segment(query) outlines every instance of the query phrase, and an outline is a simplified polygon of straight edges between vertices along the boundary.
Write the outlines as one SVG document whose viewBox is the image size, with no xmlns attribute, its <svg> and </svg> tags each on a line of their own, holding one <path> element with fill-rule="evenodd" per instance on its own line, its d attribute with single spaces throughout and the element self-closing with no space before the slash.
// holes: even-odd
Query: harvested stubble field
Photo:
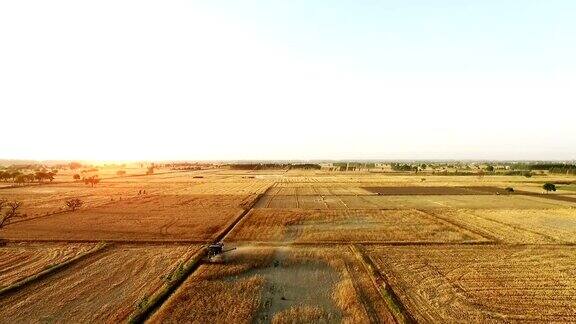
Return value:
<svg viewBox="0 0 576 324">
<path fill-rule="evenodd" d="M 240 226 L 230 234 L 229 239 L 237 241 L 269 241 L 290 243 L 336 242 L 346 243 L 379 242 L 411 242 L 415 243 L 430 242 L 482 242 L 487 241 L 484 237 L 462 228 L 429 214 L 416 210 L 326 210 L 270 209 L 253 209 L 244 219 Z"/>
<path fill-rule="evenodd" d="M 178 173 L 163 181 L 151 182 L 151 178 L 158 180 L 158 175 L 151 177 L 139 177 L 139 182 L 105 182 L 93 188 L 78 184 L 63 184 L 7 189 L 2 192 L 2 198 L 23 200 L 22 212 L 27 216 L 16 219 L 2 231 L 3 237 L 14 240 L 52 240 L 97 241 L 101 240 L 124 241 L 205 241 L 213 238 L 247 208 L 252 205 L 253 202 L 271 183 L 258 181 L 232 182 L 185 182 L 190 173 Z M 79 211 L 71 212 L 62 209 L 66 199 L 76 196 L 86 202 Z M 45 215 L 32 216 L 40 210 L 46 209 L 58 213 Z M 140 195 L 140 191 L 147 193 Z"/>
<path fill-rule="evenodd" d="M 53 183 L 48 183 L 41 185 L 26 186 L 4 189 L 0 190 L 0 197 L 9 200 L 19 200 L 24 202 L 21 211 L 28 218 L 43 216 L 47 214 L 65 211 L 65 200 L 72 198 L 78 198 L 82 199 L 86 208 L 112 204 L 116 201 L 129 199 L 140 198 L 138 192 L 145 191 L 147 195 L 226 195 L 233 196 L 237 195 L 244 196 L 257 195 L 262 193 L 273 183 L 269 181 L 236 179 L 232 182 L 223 180 L 219 178 L 207 179 L 196 179 L 197 172 L 174 172 L 174 173 L 135 177 L 122 177 L 110 179 L 102 179 L 98 185 L 92 187 L 81 182 Z"/>
<path fill-rule="evenodd" d="M 510 246 L 494 245 L 472 246 L 436 245 L 432 246 L 399 246 L 367 247 L 371 257 L 386 276 L 401 301 L 418 321 L 428 322 L 576 322 L 576 280 L 576 248 L 570 246 L 554 245 Z"/>
<path fill-rule="evenodd" d="M 50 244 L 28 243 L 16 243 L 0 248 L 0 289 L 9 286 L 61 263 L 83 254 L 95 248 L 97 244 L 76 244 L 54 243 Z"/>
<path fill-rule="evenodd" d="M 511 227 L 517 228 L 529 232 L 542 234 L 558 243 L 576 243 L 576 208 L 558 208 L 556 209 L 548 209 L 544 210 L 540 209 L 518 210 L 478 210 L 470 212 L 478 216 L 498 223 L 503 223 Z"/>
<path fill-rule="evenodd" d="M 87 240 L 91 241 L 108 240 L 131 241 L 168 241 L 172 240 L 205 241 L 212 238 L 229 223 L 233 221 L 255 198 L 254 196 L 194 195 L 147 195 L 136 199 L 119 201 L 104 206 L 52 215 L 12 224 L 3 230 L 3 237 L 16 240 Z"/>
<path fill-rule="evenodd" d="M 351 323 L 368 322 L 373 318 L 392 323 L 394 320 L 385 303 L 359 262 L 347 248 L 279 248 L 242 246 L 227 256 L 225 262 L 202 265 L 151 318 L 151 323 L 176 323 L 187 322 L 210 323 L 239 323 L 262 322 L 283 323 L 306 322 L 347 322 Z"/>
<path fill-rule="evenodd" d="M 422 210 L 425 212 L 436 217 L 483 236 L 495 242 L 499 242 L 507 244 L 553 244 L 558 242 L 552 238 L 538 231 L 532 231 L 526 230 L 518 226 L 512 226 L 503 222 L 494 221 L 485 217 L 481 217 L 478 213 L 479 209 L 472 210 L 468 209 L 455 210 L 449 209 L 436 209 L 432 210 Z M 497 212 L 507 213 L 510 210 L 498 210 Z M 524 210 L 516 210 L 517 213 L 522 214 Z"/>
<path fill-rule="evenodd" d="M 504 189 L 495 187 L 484 186 L 452 187 L 446 186 L 442 187 L 434 186 L 411 186 L 401 187 L 395 186 L 397 187 L 366 187 L 362 189 L 382 195 L 492 195 L 500 192 L 504 193 Z"/>
<path fill-rule="evenodd" d="M 545 321 L 574 322 L 576 288 L 573 283 L 576 254 L 576 203 L 551 198 L 566 194 L 539 195 L 543 183 L 572 178 L 540 175 L 529 178 L 514 176 L 456 176 L 286 170 L 237 171 L 224 168 L 186 172 L 175 172 L 145 176 L 105 178 L 94 189 L 79 183 L 58 183 L 0 190 L 0 198 L 21 199 L 26 217 L 17 219 L 0 230 L 0 238 L 8 240 L 8 245 L 0 248 L 0 278 L 9 284 L 32 276 L 53 264 L 71 263 L 0 296 L 0 322 L 122 322 L 134 311 L 147 309 L 146 301 L 160 291 L 167 293 L 144 319 L 153 322 L 359 322 L 390 322 L 404 318 L 425 322 Z M 182 245 L 213 242 L 217 238 L 239 247 L 214 263 L 196 262 L 199 245 Z M 67 197 L 80 197 L 86 204 L 74 212 L 61 211 Z M 181 281 L 165 281 L 186 260 L 190 266 Z M 80 259 L 73 259 L 101 241 L 117 242 Z M 511 185 L 517 192 L 509 196 L 501 191 Z M 39 241 L 75 241 L 57 243 Z"/>
<path fill-rule="evenodd" d="M 0 296 L 0 323 L 45 322 L 118 322 L 126 319 L 142 301 L 164 285 L 165 277 L 175 270 L 198 250 L 198 246 L 183 245 L 141 246 L 119 245 L 97 253 L 74 264 L 40 281 L 32 283 L 21 289 L 6 296 Z"/>
<path fill-rule="evenodd" d="M 520 195 L 407 195 L 310 195 L 303 196 L 299 195 L 272 195 L 266 194 L 257 204 L 256 208 L 295 209 L 293 208 L 310 209 L 403 209 L 422 208 L 426 209 L 435 208 L 472 208 L 476 209 L 487 208 L 516 208 L 520 209 L 541 208 L 555 208 L 559 206 L 576 206 L 576 203 L 552 200 L 545 197 L 535 197 Z"/>
</svg>

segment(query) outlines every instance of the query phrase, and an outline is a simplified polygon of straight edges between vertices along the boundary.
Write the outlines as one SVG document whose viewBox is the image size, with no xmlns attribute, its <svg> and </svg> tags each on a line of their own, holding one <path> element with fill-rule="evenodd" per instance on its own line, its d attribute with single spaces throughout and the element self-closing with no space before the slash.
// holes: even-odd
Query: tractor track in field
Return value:
<svg viewBox="0 0 576 324">
<path fill-rule="evenodd" d="M 544 194 L 526 191 L 520 190 L 515 190 L 514 193 L 515 194 L 533 197 L 535 197 L 552 200 L 568 202 L 576 203 L 576 198 L 565 194 Z"/>
<path fill-rule="evenodd" d="M 188 261 L 181 276 L 173 280 L 172 282 L 162 289 L 162 288 L 153 295 L 148 304 L 144 308 L 137 310 L 130 315 L 129 319 L 129 323 L 143 323 L 155 313 L 178 289 L 198 268 L 201 264 L 207 252 L 207 245 L 204 245 L 200 250 L 191 257 Z M 216 243 L 225 240 L 226 236 L 235 229 L 275 184 L 275 182 L 262 193 L 258 195 L 244 211 L 215 237 L 212 243 Z"/>
<path fill-rule="evenodd" d="M 17 292 L 21 289 L 29 285 L 44 279 L 50 276 L 74 265 L 83 260 L 87 260 L 94 257 L 113 245 L 109 243 L 103 243 L 68 260 L 56 264 L 49 268 L 27 277 L 20 280 L 10 285 L 0 289 L 0 297 L 6 297 L 6 296 Z"/>
<path fill-rule="evenodd" d="M 356 245 L 349 245 L 350 249 L 360 262 L 371 279 L 374 286 L 386 303 L 389 309 L 397 323 L 416 323 L 416 321 L 401 301 L 391 286 L 387 277 L 377 266 L 366 252 L 363 247 Z"/>
<path fill-rule="evenodd" d="M 443 222 L 454 226 L 459 229 L 463 229 L 470 232 L 475 234 L 487 240 L 487 241 L 491 241 L 497 243 L 502 243 L 502 240 L 491 234 L 486 231 L 481 232 L 477 230 L 469 228 L 446 217 L 439 216 L 437 213 L 429 212 L 425 210 L 421 209 L 413 209 L 416 211 L 434 219 L 440 222 Z"/>
<path fill-rule="evenodd" d="M 351 282 L 356 293 L 364 310 L 368 316 L 370 323 L 380 323 L 382 322 L 379 317 L 377 312 L 369 301 L 363 290 L 359 285 L 355 278 L 352 275 L 354 272 L 350 264 L 346 263 L 346 270 L 351 278 Z"/>
</svg>

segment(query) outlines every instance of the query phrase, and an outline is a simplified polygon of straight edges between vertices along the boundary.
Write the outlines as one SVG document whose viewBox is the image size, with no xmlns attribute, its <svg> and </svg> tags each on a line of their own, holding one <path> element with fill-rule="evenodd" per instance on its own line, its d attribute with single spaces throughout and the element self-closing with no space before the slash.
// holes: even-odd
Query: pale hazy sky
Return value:
<svg viewBox="0 0 576 324">
<path fill-rule="evenodd" d="M 110 0 L 37 1 L 0 1 L 0 158 L 125 160 L 129 159 L 308 159 L 397 158 L 576 159 L 576 1 L 482 0 L 309 1 L 141 1 Z"/>
</svg>

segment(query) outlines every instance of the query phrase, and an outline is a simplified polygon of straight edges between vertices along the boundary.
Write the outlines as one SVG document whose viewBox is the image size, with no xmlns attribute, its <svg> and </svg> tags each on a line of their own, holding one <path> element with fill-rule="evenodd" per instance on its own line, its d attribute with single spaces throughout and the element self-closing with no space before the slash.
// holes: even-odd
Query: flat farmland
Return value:
<svg viewBox="0 0 576 324">
<path fill-rule="evenodd" d="M 267 194 L 257 203 L 256 208 L 292 208 L 315 209 L 396 209 L 403 208 L 407 209 L 418 208 L 430 209 L 435 208 L 472 208 L 476 209 L 491 208 L 516 208 L 520 209 L 547 208 L 553 208 L 571 206 L 576 206 L 576 203 L 548 199 L 544 197 L 537 197 L 518 195 L 401 195 L 310 195 L 303 196 L 299 195 L 275 195 Z"/>
<path fill-rule="evenodd" d="M 15 240 L 80 240 L 97 241 L 101 240 L 124 241 L 168 241 L 172 240 L 205 241 L 213 237 L 229 223 L 233 221 L 243 210 L 243 206 L 248 206 L 255 197 L 251 196 L 231 195 L 147 195 L 136 199 L 119 201 L 109 205 L 71 212 L 62 213 L 11 224 L 5 227 L 2 232 L 3 237 Z"/>
<path fill-rule="evenodd" d="M 495 194 L 500 192 L 504 193 L 504 188 L 490 187 L 486 186 L 482 187 L 478 186 L 459 187 L 443 186 L 409 186 L 401 187 L 397 186 L 393 187 L 364 187 L 365 190 L 382 195 L 488 195 Z"/>
<path fill-rule="evenodd" d="M 497 221 L 481 216 L 480 209 L 461 209 L 457 210 L 449 209 L 431 209 L 422 211 L 451 223 L 461 228 L 464 228 L 483 236 L 496 242 L 501 242 L 507 244 L 556 244 L 561 242 L 539 230 L 529 230 L 525 228 L 506 223 L 501 221 Z M 495 213 L 504 215 L 510 212 L 509 208 L 495 211 Z M 514 213 L 522 215 L 525 209 L 514 210 Z"/>
<path fill-rule="evenodd" d="M 248 214 L 240 225 L 230 235 L 229 239 L 235 241 L 249 241 L 300 242 L 347 242 L 351 243 L 372 242 L 411 242 L 415 243 L 430 242 L 485 242 L 487 239 L 473 232 L 457 226 L 426 213 L 415 210 L 329 210 L 323 211 L 315 210 L 279 209 L 254 209 Z"/>
<path fill-rule="evenodd" d="M 153 323 L 210 322 L 235 323 L 266 322 L 280 323 L 295 322 L 368 322 L 372 319 L 377 319 L 382 322 L 393 323 L 394 318 L 365 271 L 347 248 L 280 248 L 239 246 L 237 250 L 227 256 L 225 262 L 202 265 L 149 320 Z"/>
<path fill-rule="evenodd" d="M 21 212 L 30 218 L 63 211 L 65 208 L 65 201 L 72 198 L 79 198 L 83 200 L 86 207 L 100 206 L 114 201 L 115 200 L 131 198 L 137 195 L 139 190 L 147 190 L 150 194 L 170 190 L 169 186 L 158 187 L 149 185 L 143 182 L 135 184 L 102 182 L 97 187 L 93 188 L 82 183 L 73 183 L 51 184 L 4 189 L 0 193 L 0 197 L 10 200 L 19 200 L 23 202 Z"/>
<path fill-rule="evenodd" d="M 58 243 L 54 244 L 22 243 L 16 243 L 0 248 L 0 289 L 9 286 L 41 272 L 63 262 L 67 261 L 92 250 L 98 245 L 94 244 L 68 244 Z"/>
<path fill-rule="evenodd" d="M 104 250 L 42 280 L 31 284 L 15 292 L 0 297 L 0 323 L 32 322 L 117 322 L 125 320 L 141 301 L 153 294 L 164 285 L 164 277 L 197 252 L 198 246 L 179 245 L 167 246 L 137 246 L 121 245 Z"/>
<path fill-rule="evenodd" d="M 262 194 L 273 182 L 269 181 L 237 178 L 226 181 L 219 178 L 210 179 L 200 178 L 194 178 L 198 174 L 194 172 L 174 172 L 165 174 L 155 174 L 150 176 L 130 177 L 122 177 L 111 179 L 102 179 L 100 183 L 94 187 L 78 182 L 57 183 L 0 189 L 0 197 L 9 200 L 19 200 L 23 202 L 21 213 L 30 218 L 65 211 L 65 201 L 72 198 L 78 198 L 82 199 L 86 208 L 111 204 L 121 199 L 139 198 L 139 192 L 145 191 L 147 195 L 163 194 L 168 195 L 238 195 L 245 196 Z"/>
<path fill-rule="evenodd" d="M 576 274 L 576 249 L 571 246 L 471 246 L 437 245 L 435 246 L 379 247 L 371 246 L 366 249 L 382 273 L 385 273 L 391 286 L 409 312 L 420 322 L 576 322 L 576 283 L 573 279 Z"/>
<path fill-rule="evenodd" d="M 576 287 L 573 283 L 576 265 L 576 203 L 566 191 L 540 195 L 543 182 L 572 181 L 566 178 L 539 174 L 529 179 L 519 176 L 454 176 L 418 174 L 288 170 L 232 170 L 224 167 L 217 169 L 156 173 L 152 175 L 118 177 L 110 173 L 94 188 L 79 183 L 65 182 L 0 189 L 0 198 L 23 201 L 21 213 L 26 215 L 11 220 L 0 231 L 0 286 L 11 288 L 0 295 L 0 323 L 39 322 L 124 322 L 131 318 L 153 323 L 209 322 L 246 323 L 343 322 L 347 323 L 462 322 L 574 322 Z M 226 253 L 211 260 L 204 257 L 209 243 L 224 242 Z M 64 209 L 65 200 L 78 196 L 85 204 L 74 212 Z M 514 194 L 505 194 L 505 187 L 514 187 Z"/>
<path fill-rule="evenodd" d="M 422 208 L 426 209 L 433 208 L 448 208 L 457 209 L 461 208 L 484 209 L 497 209 L 501 208 L 506 209 L 515 208 L 519 209 L 542 208 L 544 209 L 570 206 L 575 205 L 569 202 L 556 201 L 538 197 L 533 197 L 518 195 L 434 195 L 430 196 L 416 195 L 406 195 L 402 196 L 381 196 L 363 197 L 366 199 L 380 206 L 380 208 Z"/>
<path fill-rule="evenodd" d="M 13 240 L 48 240 L 97 241 L 101 240 L 118 241 L 207 241 L 214 237 L 255 201 L 272 183 L 268 181 L 238 178 L 233 181 L 221 182 L 221 178 L 207 179 L 193 177 L 194 172 L 177 172 L 168 174 L 156 174 L 152 176 L 120 178 L 104 180 L 94 188 L 78 183 L 45 185 L 6 189 L 0 192 L 2 198 L 23 201 L 22 214 L 26 217 L 20 217 L 13 220 L 2 230 L 2 237 Z M 65 201 L 73 197 L 81 199 L 85 203 L 78 211 L 71 212 L 64 209 Z"/>
<path fill-rule="evenodd" d="M 556 241 L 556 243 L 576 243 L 576 209 L 572 208 L 558 208 L 556 209 L 549 209 L 543 210 L 539 209 L 521 210 L 478 210 L 471 212 L 476 215 L 492 221 L 505 224 L 517 228 L 523 229 L 530 232 L 540 233 Z"/>
</svg>

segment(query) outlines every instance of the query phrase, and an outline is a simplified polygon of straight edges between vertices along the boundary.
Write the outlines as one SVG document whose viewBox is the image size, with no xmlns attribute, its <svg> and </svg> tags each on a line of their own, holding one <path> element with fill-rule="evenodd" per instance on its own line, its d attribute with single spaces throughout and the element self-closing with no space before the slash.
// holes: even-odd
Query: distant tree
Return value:
<svg viewBox="0 0 576 324">
<path fill-rule="evenodd" d="M 35 173 L 35 177 L 38 182 L 41 183 L 47 178 L 47 173 L 43 171 L 38 171 Z"/>
<path fill-rule="evenodd" d="M 10 177 L 14 183 L 15 182 L 18 177 L 23 175 L 22 172 L 18 171 L 14 171 L 10 173 Z"/>
<path fill-rule="evenodd" d="M 0 200 L 1 201 L 0 206 L 1 206 L 0 211 L 0 228 L 1 228 L 6 225 L 9 220 L 13 218 L 18 217 L 19 215 L 18 209 L 22 206 L 22 202 L 18 201 L 8 202 L 5 200 Z M 3 217 L 1 214 L 1 210 L 5 208 L 4 207 L 6 205 L 9 209 L 4 213 Z"/>
<path fill-rule="evenodd" d="M 81 178 L 79 174 L 74 174 L 73 177 L 74 180 L 80 180 Z"/>
<path fill-rule="evenodd" d="M 550 183 L 545 183 L 542 188 L 548 193 L 548 192 L 553 191 L 555 192 L 556 190 L 556 186 L 554 184 Z"/>
<path fill-rule="evenodd" d="M 483 171 L 484 170 L 481 170 L 477 172 L 477 176 L 479 180 L 480 178 L 480 180 L 484 178 L 485 174 Z"/>
<path fill-rule="evenodd" d="M 46 179 L 50 181 L 51 183 L 54 180 L 56 173 L 52 172 L 54 171 L 50 171 L 46 173 L 45 178 Z"/>
<path fill-rule="evenodd" d="M 513 193 L 514 191 L 515 190 L 511 187 L 507 187 L 506 189 L 505 187 L 505 191 L 509 194 Z"/>
<path fill-rule="evenodd" d="M 126 175 L 126 171 L 124 170 L 118 170 L 116 173 L 117 176 L 122 176 Z"/>
<path fill-rule="evenodd" d="M 73 170 L 78 169 L 82 167 L 82 164 L 81 164 L 77 162 L 71 162 L 69 165 L 70 169 Z"/>
<path fill-rule="evenodd" d="M 424 170 L 428 167 L 427 166 L 424 162 L 423 165 L 422 163 L 420 167 L 423 171 Z"/>
<path fill-rule="evenodd" d="M 74 211 L 78 208 L 79 208 L 83 205 L 83 201 L 78 198 L 73 198 L 71 199 L 66 201 L 66 206 L 69 210 Z"/>
<path fill-rule="evenodd" d="M 21 174 L 17 176 L 16 177 L 14 181 L 17 184 L 22 185 L 26 182 L 27 178 L 27 177 L 28 176 Z"/>
<path fill-rule="evenodd" d="M 491 172 L 495 171 L 494 170 L 494 167 L 492 165 L 488 165 L 486 168 L 486 171 Z"/>
<path fill-rule="evenodd" d="M 531 178 L 532 177 L 532 173 L 529 171 L 527 171 L 523 173 L 523 176 L 527 178 Z"/>
<path fill-rule="evenodd" d="M 27 174 L 26 176 L 25 174 L 26 181 L 30 182 L 34 182 L 36 178 L 35 174 Z"/>
<path fill-rule="evenodd" d="M 91 187 L 93 187 L 100 182 L 100 180 L 96 174 L 95 176 L 94 176 L 87 178 L 84 179 L 84 183 L 87 185 L 91 185 Z"/>
</svg>

